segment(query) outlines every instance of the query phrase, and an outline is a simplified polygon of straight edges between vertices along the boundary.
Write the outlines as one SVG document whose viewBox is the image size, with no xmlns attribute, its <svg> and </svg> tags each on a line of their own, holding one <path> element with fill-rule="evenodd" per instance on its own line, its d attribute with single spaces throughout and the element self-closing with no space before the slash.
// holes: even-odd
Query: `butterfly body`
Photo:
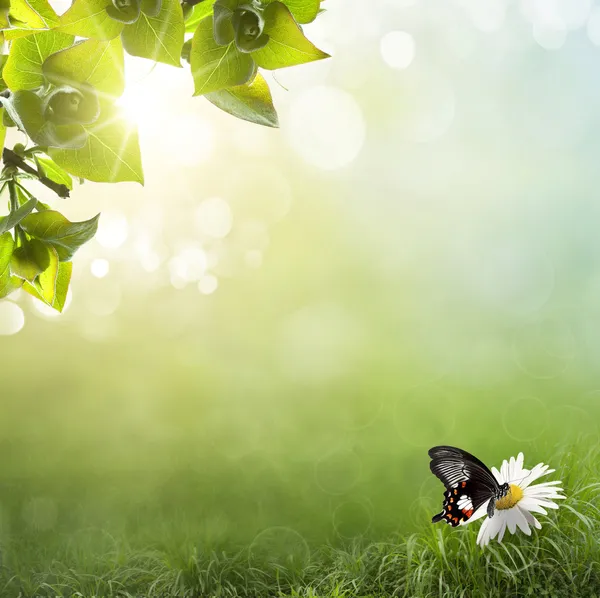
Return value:
<svg viewBox="0 0 600 598">
<path fill-rule="evenodd" d="M 464 450 L 448 446 L 437 446 L 430 449 L 429 454 L 431 458 L 430 469 L 442 482 L 446 488 L 442 512 L 432 518 L 433 523 L 443 521 L 455 527 L 468 521 L 479 508 L 487 502 L 487 512 L 489 517 L 493 517 L 495 509 L 496 502 L 509 492 L 509 484 L 499 484 L 493 474 L 483 462 Z"/>
</svg>

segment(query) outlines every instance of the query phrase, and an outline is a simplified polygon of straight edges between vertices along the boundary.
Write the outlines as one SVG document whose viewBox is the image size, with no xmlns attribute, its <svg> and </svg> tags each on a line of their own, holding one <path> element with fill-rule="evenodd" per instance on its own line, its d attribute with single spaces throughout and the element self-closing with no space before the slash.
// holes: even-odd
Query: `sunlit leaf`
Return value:
<svg viewBox="0 0 600 598">
<path fill-rule="evenodd" d="M 43 157 L 36 153 L 35 158 L 36 164 L 40 173 L 47 178 L 59 184 L 65 185 L 69 190 L 73 190 L 73 183 L 72 178 L 65 170 L 60 167 L 49 157 Z"/>
<path fill-rule="evenodd" d="M 43 101 L 37 94 L 29 90 L 19 90 L 12 95 L 11 104 L 18 115 L 20 123 L 32 140 L 38 144 L 44 146 L 70 148 L 80 148 L 85 144 L 87 137 L 87 131 L 79 124 L 70 124 L 58 125 L 45 119 Z"/>
<path fill-rule="evenodd" d="M 54 290 L 54 296 L 51 302 L 47 302 L 42 288 L 39 292 L 38 289 L 41 285 L 41 280 L 36 281 L 33 286 L 26 281 L 23 285 L 22 289 L 31 295 L 47 304 L 58 312 L 62 312 L 64 308 L 71 278 L 73 265 L 72 262 L 58 262 L 58 270 L 55 281 Z M 43 275 L 38 278 L 41 279 Z"/>
<path fill-rule="evenodd" d="M 51 158 L 62 168 L 72 175 L 98 182 L 111 182 L 134 181 L 143 184 L 143 175 L 137 130 L 130 123 L 116 115 L 107 114 L 107 120 L 87 129 L 88 139 L 82 148 L 73 150 L 50 148 L 48 152 Z"/>
<path fill-rule="evenodd" d="M 287 7 L 280 2 L 274 2 L 267 7 L 264 14 L 265 20 L 264 32 L 270 36 L 269 41 L 265 47 L 253 52 L 252 56 L 258 66 L 270 70 L 293 66 L 330 57 L 329 55 L 317 48 L 306 38 Z"/>
<path fill-rule="evenodd" d="M 0 153 L 3 149 L 6 135 L 6 127 L 4 123 L 4 108 L 0 106 Z"/>
<path fill-rule="evenodd" d="M 11 275 L 9 271 L 4 275 L 0 276 L 0 299 L 5 297 L 22 287 L 25 281 L 21 278 Z"/>
<path fill-rule="evenodd" d="M 194 6 L 191 15 L 189 15 L 185 22 L 185 33 L 194 33 L 199 23 L 204 19 L 212 15 L 213 13 L 213 6 L 216 0 L 204 0 L 204 1 Z"/>
<path fill-rule="evenodd" d="M 259 73 L 251 83 L 210 93 L 205 96 L 211 103 L 228 113 L 238 118 L 269 127 L 279 127 L 277 112 L 273 105 L 271 94 L 267 82 Z"/>
<path fill-rule="evenodd" d="M 0 217 L 0 234 L 3 234 L 15 227 L 18 224 L 33 211 L 37 203 L 37 199 L 33 198 L 22 205 L 21 207 L 4 217 Z"/>
<path fill-rule="evenodd" d="M 227 45 L 234 41 L 235 36 L 235 32 L 232 21 L 233 15 L 237 4 L 236 0 L 217 0 L 214 5 L 213 12 L 213 36 L 218 45 Z"/>
<path fill-rule="evenodd" d="M 46 269 L 40 273 L 33 283 L 33 286 L 38 293 L 41 299 L 46 303 L 50 305 L 54 302 L 55 297 L 57 280 L 59 267 L 59 258 L 57 252 L 54 247 L 49 246 L 49 263 Z M 30 283 L 25 283 L 24 287 L 28 285 Z"/>
<path fill-rule="evenodd" d="M 10 267 L 10 263 L 13 252 L 14 246 L 14 241 L 12 236 L 9 232 L 5 232 L 2 234 L 0 234 L 0 279 L 9 272 Z"/>
<path fill-rule="evenodd" d="M 295 19 L 298 23 L 305 24 L 312 22 L 320 12 L 320 0 L 261 0 L 265 4 L 270 4 L 276 1 L 279 1 L 287 6 Z"/>
<path fill-rule="evenodd" d="M 92 239 L 97 230 L 99 214 L 92 219 L 80 222 L 71 222 L 58 211 L 49 210 L 29 215 L 21 223 L 21 227 L 30 235 L 51 245 L 57 252 L 60 261 L 69 261 L 80 247 Z"/>
<path fill-rule="evenodd" d="M 45 60 L 43 64 L 43 73 L 51 82 L 57 85 L 71 85 L 75 87 L 82 83 L 86 83 L 102 94 L 118 97 L 124 92 L 124 58 L 121 40 L 117 38 L 109 41 L 87 40 L 79 42 L 72 46 L 54 54 Z"/>
<path fill-rule="evenodd" d="M 106 7 L 112 4 L 111 0 L 75 0 L 70 9 L 61 16 L 59 30 L 63 32 L 82 37 L 104 40 L 112 39 L 118 36 L 124 28 L 124 24 L 111 18 L 106 11 Z"/>
<path fill-rule="evenodd" d="M 12 274 L 29 282 L 32 284 L 36 277 L 50 265 L 50 248 L 42 241 L 35 239 L 27 241 L 13 251 L 10 266 Z"/>
<path fill-rule="evenodd" d="M 107 6 L 106 10 L 108 15 L 112 18 L 125 24 L 126 25 L 135 23 L 139 19 L 141 12 L 141 0 L 129 0 L 131 1 L 120 3 L 122 2 L 114 3 L 114 2 Z"/>
<path fill-rule="evenodd" d="M 30 35 L 39 31 L 52 29 L 59 24 L 59 18 L 47 0 L 11 0 L 9 16 L 10 28 L 4 31 L 4 35 L 7 41 L 11 41 L 26 36 Z"/>
<path fill-rule="evenodd" d="M 9 56 L 3 70 L 3 77 L 8 87 L 14 91 L 24 89 L 30 90 L 38 88 L 44 84 L 44 77 L 41 66 L 48 56 L 71 45 L 73 41 L 73 36 L 53 31 L 45 31 L 18 39 L 12 42 Z"/>
<path fill-rule="evenodd" d="M 143 13 L 150 17 L 156 17 L 160 13 L 163 2 L 162 0 L 142 0 L 141 5 L 141 9 Z"/>
<path fill-rule="evenodd" d="M 159 13 L 152 18 L 143 12 L 134 24 L 126 26 L 122 34 L 123 46 L 129 54 L 180 67 L 181 52 L 184 41 L 184 25 L 182 9 L 179 0 L 163 0 Z"/>
<path fill-rule="evenodd" d="M 256 66 L 251 55 L 239 52 L 233 42 L 226 46 L 221 46 L 216 43 L 213 36 L 213 27 L 212 18 L 207 18 L 200 23 L 193 38 L 190 59 L 192 73 L 195 85 L 195 95 L 200 95 L 220 90 L 229 87 L 244 84 L 252 78 L 256 71 Z"/>
</svg>

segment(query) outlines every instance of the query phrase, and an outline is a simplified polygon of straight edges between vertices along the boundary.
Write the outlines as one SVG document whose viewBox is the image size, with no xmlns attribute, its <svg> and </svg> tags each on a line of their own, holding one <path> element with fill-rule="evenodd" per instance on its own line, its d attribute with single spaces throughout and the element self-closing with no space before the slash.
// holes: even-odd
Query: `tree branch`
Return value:
<svg viewBox="0 0 600 598">
<path fill-rule="evenodd" d="M 5 147 L 2 156 L 3 162 L 7 165 L 12 165 L 31 175 L 35 176 L 41 183 L 50 189 L 61 198 L 69 198 L 70 194 L 69 190 L 67 186 L 56 182 L 43 175 L 37 170 L 28 164 L 17 154 L 13 151 Z"/>
</svg>

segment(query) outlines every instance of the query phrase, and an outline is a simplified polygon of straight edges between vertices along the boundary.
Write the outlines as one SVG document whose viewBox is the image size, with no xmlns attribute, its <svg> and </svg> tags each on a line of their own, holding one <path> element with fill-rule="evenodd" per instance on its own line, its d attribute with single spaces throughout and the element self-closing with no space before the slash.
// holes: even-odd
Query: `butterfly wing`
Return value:
<svg viewBox="0 0 600 598">
<path fill-rule="evenodd" d="M 436 446 L 429 451 L 431 471 L 442 481 L 446 488 L 442 512 L 433 517 L 433 522 L 444 520 L 454 527 L 468 520 L 478 508 L 499 493 L 499 484 L 490 470 L 478 459 L 464 450 L 448 446 Z"/>
</svg>

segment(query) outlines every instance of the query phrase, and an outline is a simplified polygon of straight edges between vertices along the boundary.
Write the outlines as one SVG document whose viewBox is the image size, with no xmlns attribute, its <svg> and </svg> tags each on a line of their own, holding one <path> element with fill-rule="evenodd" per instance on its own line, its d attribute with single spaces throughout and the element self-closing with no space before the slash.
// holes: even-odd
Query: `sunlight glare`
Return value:
<svg viewBox="0 0 600 598">
<path fill-rule="evenodd" d="M 0 304 L 0 335 L 12 335 L 18 333 L 23 327 L 25 323 L 25 318 L 24 313 L 20 306 L 10 301 L 2 301 Z"/>
</svg>

